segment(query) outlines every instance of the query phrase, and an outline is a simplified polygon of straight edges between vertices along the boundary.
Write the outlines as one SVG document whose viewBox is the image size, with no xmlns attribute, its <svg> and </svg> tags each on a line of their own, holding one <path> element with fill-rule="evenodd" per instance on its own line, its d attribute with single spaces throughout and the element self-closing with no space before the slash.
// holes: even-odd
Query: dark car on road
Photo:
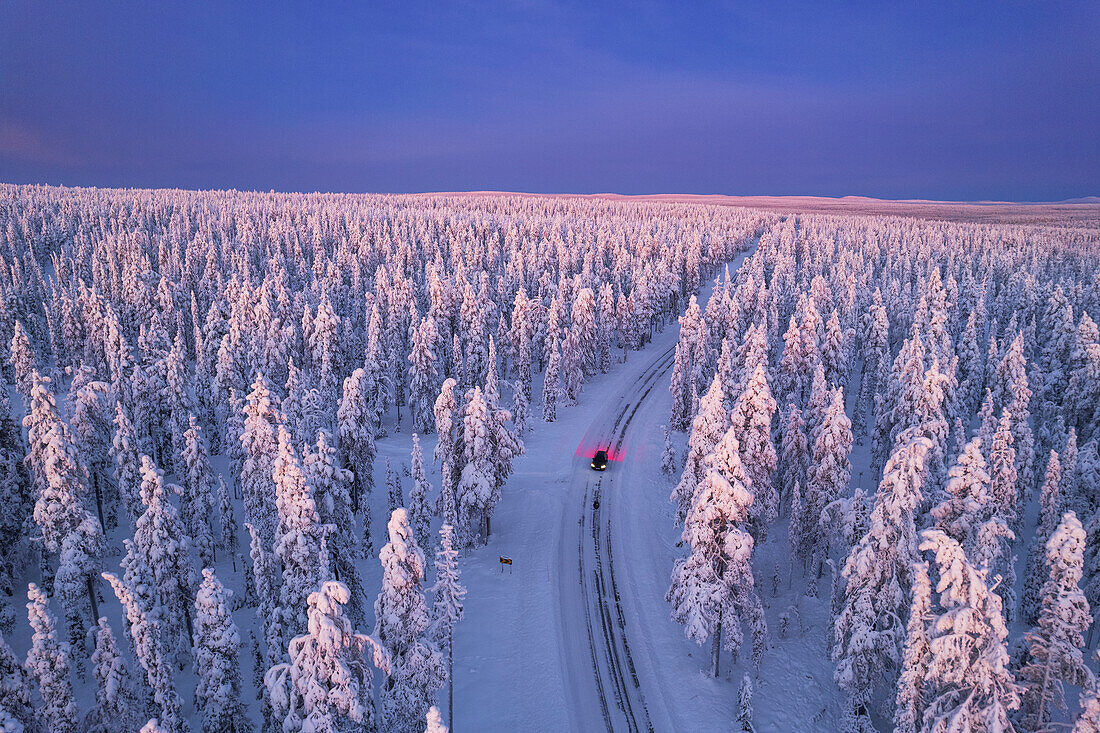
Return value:
<svg viewBox="0 0 1100 733">
<path fill-rule="evenodd" d="M 608 455 L 606 450 L 598 450 L 594 455 L 591 462 L 591 467 L 595 470 L 602 471 L 606 469 L 608 461 Z"/>
</svg>

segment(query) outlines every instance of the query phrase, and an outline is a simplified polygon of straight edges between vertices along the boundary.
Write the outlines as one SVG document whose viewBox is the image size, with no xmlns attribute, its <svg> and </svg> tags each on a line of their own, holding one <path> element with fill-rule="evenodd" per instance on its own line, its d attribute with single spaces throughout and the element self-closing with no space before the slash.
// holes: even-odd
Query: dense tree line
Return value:
<svg viewBox="0 0 1100 733">
<path fill-rule="evenodd" d="M 135 730 L 252 730 L 246 711 L 250 695 L 261 695 L 262 729 L 418 731 L 443 727 L 435 698 L 450 676 L 451 631 L 463 613 L 457 556 L 485 542 L 538 401 L 547 420 L 580 397 L 586 380 L 650 341 L 719 266 L 744 248 L 775 216 L 725 208 L 520 197 L 401 197 L 75 189 L 5 185 L 0 187 L 0 333 L 6 389 L 0 391 L 0 600 L 0 633 L 13 634 L 18 580 L 32 574 L 28 610 L 34 636 L 25 667 L 0 643 L 0 722 L 6 730 Z M 403 430 L 413 432 L 410 494 L 386 461 L 387 533 L 376 540 L 371 514 L 379 440 Z M 357 562 L 376 557 L 384 569 L 369 635 L 367 594 Z M 98 692 L 94 709 L 79 711 L 70 681 L 91 663 Z M 188 721 L 177 685 L 179 671 L 191 667 L 196 674 L 195 719 Z M 419 437 L 435 433 L 439 487 L 429 483 Z M 116 600 L 123 608 L 125 644 L 121 646 L 99 606 Z M 232 617 L 240 603 L 256 612 L 255 633 L 243 635 Z M 424 556 L 434 545 L 433 524 L 442 525 L 432 585 Z M 235 600 L 218 573 L 243 579 L 244 596 Z M 243 653 L 255 660 L 253 679 L 243 680 L 237 660 Z"/>
<path fill-rule="evenodd" d="M 1083 641 L 1100 601 L 1100 342 L 1100 235 L 1091 227 L 971 224 L 879 217 L 802 215 L 786 217 L 761 235 L 757 249 L 736 273 L 718 280 L 705 305 L 691 301 L 682 317 L 671 382 L 671 427 L 688 432 L 686 459 L 672 497 L 686 555 L 675 563 L 668 597 L 689 638 L 713 642 L 713 672 L 718 675 L 720 651 L 738 652 L 745 624 L 754 636 L 752 663 L 758 670 L 765 641 L 751 559 L 773 525 L 786 534 L 793 568 L 806 597 L 820 596 L 827 568 L 835 568 L 826 602 L 832 618 L 825 639 L 845 701 L 840 720 L 846 731 L 866 731 L 878 724 L 904 731 L 1042 730 L 1067 715 L 1066 685 L 1082 688 L 1080 730 L 1096 730 L 1096 677 Z M 856 455 L 878 491 L 868 496 L 851 474 Z M 1032 630 L 1012 636 L 1008 624 L 1015 618 Z M 1017 557 L 1027 557 L 1023 576 L 1016 577 Z"/>
</svg>

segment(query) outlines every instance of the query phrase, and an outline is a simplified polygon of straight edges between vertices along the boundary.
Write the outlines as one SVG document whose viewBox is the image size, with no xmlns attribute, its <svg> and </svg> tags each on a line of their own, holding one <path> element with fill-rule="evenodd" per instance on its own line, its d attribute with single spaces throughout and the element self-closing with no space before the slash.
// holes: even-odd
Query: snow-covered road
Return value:
<svg viewBox="0 0 1100 733">
<path fill-rule="evenodd" d="M 558 550 L 557 582 L 562 656 L 574 701 L 569 710 L 575 730 L 592 729 L 594 721 L 602 719 L 608 730 L 646 731 L 654 728 L 632 653 L 620 587 L 616 577 L 611 506 L 622 499 L 621 463 L 638 460 L 631 444 L 631 427 L 635 416 L 655 388 L 663 387 L 675 350 L 670 346 L 640 362 L 628 379 L 618 380 L 618 387 L 588 428 L 580 445 L 591 447 L 577 455 L 568 498 L 563 507 L 563 534 Z M 591 470 L 587 456 L 592 447 L 609 448 L 613 459 L 604 473 Z"/>
</svg>

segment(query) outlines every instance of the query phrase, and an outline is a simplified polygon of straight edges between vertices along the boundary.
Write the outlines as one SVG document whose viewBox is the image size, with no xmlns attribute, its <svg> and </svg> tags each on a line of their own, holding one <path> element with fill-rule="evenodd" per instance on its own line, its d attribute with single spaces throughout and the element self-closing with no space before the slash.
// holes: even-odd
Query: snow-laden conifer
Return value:
<svg viewBox="0 0 1100 733">
<path fill-rule="evenodd" d="M 367 379 L 365 369 L 359 368 L 344 380 L 342 397 L 337 413 L 337 435 L 340 454 L 344 467 L 352 472 L 351 494 L 352 510 L 358 512 L 363 495 L 369 498 L 373 488 L 373 466 L 376 453 L 375 439 L 368 422 Z"/>
<path fill-rule="evenodd" d="M 425 547 L 430 547 L 430 533 L 431 510 L 429 499 L 430 486 L 425 475 L 423 454 L 418 434 L 412 433 L 412 448 L 410 470 L 413 485 L 409 495 L 409 516 L 418 545 Z"/>
<path fill-rule="evenodd" d="M 1094 675 L 1085 662 L 1083 651 L 1085 644 L 1084 633 L 1091 623 L 1089 604 L 1080 588 L 1083 569 L 1085 532 L 1074 512 L 1067 512 L 1047 542 L 1045 564 L 1049 575 L 1042 588 L 1037 625 L 1024 636 L 1028 648 L 1027 659 L 1019 674 L 1023 689 L 1021 713 L 1022 728 L 1038 730 L 1049 724 L 1053 713 L 1066 708 L 1064 684 L 1086 686 L 1095 683 Z"/>
<path fill-rule="evenodd" d="M 230 600 L 232 592 L 224 587 L 211 568 L 203 568 L 203 578 L 195 598 L 194 647 L 194 670 L 198 681 L 195 691 L 195 705 L 201 716 L 201 729 L 207 731 L 224 731 L 228 733 L 245 733 L 252 730 L 241 701 L 240 652 L 239 633 L 231 615 Z"/>
<path fill-rule="evenodd" d="M 713 637 L 713 673 L 717 676 L 719 669 L 719 655 L 722 647 L 736 655 L 743 641 L 742 623 L 750 621 L 759 602 L 755 590 L 751 564 L 754 541 L 747 531 L 753 498 L 747 477 L 742 467 L 735 430 L 729 429 L 705 462 L 707 472 L 695 491 L 695 497 L 685 521 L 683 539 L 689 550 L 689 555 L 676 561 L 667 598 L 672 604 L 672 618 L 685 626 L 685 635 L 700 644 Z"/>
<path fill-rule="evenodd" d="M 58 638 L 57 621 L 48 608 L 49 598 L 32 582 L 28 588 L 28 619 L 32 631 L 31 644 L 24 665 L 26 670 L 37 682 L 42 701 L 42 707 L 38 712 L 39 719 L 48 730 L 58 733 L 73 733 L 79 729 L 79 713 L 74 696 L 70 668 L 70 647 Z"/>
<path fill-rule="evenodd" d="M 903 620 L 908 602 L 907 595 L 913 581 L 912 570 L 917 559 L 915 511 L 920 502 L 925 460 L 931 445 L 926 437 L 910 434 L 909 440 L 893 453 L 887 463 L 871 515 L 868 532 L 850 551 L 842 572 L 845 583 L 844 602 L 834 624 L 832 658 L 837 664 L 834 677 L 848 699 L 845 714 L 846 727 L 863 731 L 869 724 L 870 706 L 875 686 L 884 668 L 891 673 L 898 669 L 906 631 Z"/>
<path fill-rule="evenodd" d="M 276 717 L 284 731 L 310 730 L 319 733 L 338 733 L 348 730 L 375 730 L 378 722 L 374 707 L 372 691 L 373 665 L 388 671 L 388 660 L 382 647 L 369 636 L 356 632 L 342 612 L 349 599 L 349 592 L 344 584 L 327 580 L 319 589 L 308 596 L 307 633 L 292 639 L 288 645 L 289 661 L 272 666 L 265 674 L 264 681 Z"/>
<path fill-rule="evenodd" d="M 99 618 L 95 633 L 95 650 L 91 657 L 96 685 L 96 705 L 85 717 L 84 723 L 85 729 L 97 733 L 128 733 L 132 731 L 143 708 L 142 703 L 135 689 L 132 677 L 116 641 L 110 626 L 105 618 Z"/>
<path fill-rule="evenodd" d="M 434 643 L 447 657 L 448 703 L 448 722 L 453 719 L 453 630 L 455 625 L 463 616 L 463 601 L 467 590 L 461 585 L 457 562 L 458 552 L 454 547 L 453 529 L 449 524 L 445 524 L 439 529 L 440 541 L 434 564 L 436 581 L 432 588 L 434 599 L 431 615 L 430 635 Z"/>
<path fill-rule="evenodd" d="M 329 560 L 325 542 L 325 528 L 320 524 L 312 489 L 303 471 L 289 433 L 281 424 L 278 428 L 278 453 L 273 464 L 273 479 L 278 522 L 274 552 L 283 566 L 279 600 L 284 639 L 289 639 L 306 627 L 306 600 L 329 574 Z"/>
<path fill-rule="evenodd" d="M 182 460 L 185 471 L 180 507 L 188 533 L 193 542 L 202 566 L 212 566 L 214 559 L 214 538 L 210 523 L 214 515 L 215 490 L 214 475 L 210 465 L 209 454 L 198 422 L 194 415 L 190 413 L 184 436 L 184 449 Z"/>
<path fill-rule="evenodd" d="M 723 388 L 720 379 L 716 374 L 704 398 L 700 402 L 699 409 L 692 422 L 692 427 L 688 443 L 688 452 L 680 479 L 670 498 L 677 508 L 677 521 L 682 522 L 690 510 L 698 486 L 704 478 L 708 469 L 705 462 L 728 428 L 728 418 L 723 402 Z"/>
<path fill-rule="evenodd" d="M 391 667 L 382 695 L 383 716 L 389 729 L 411 733 L 419 730 L 419 722 L 432 704 L 447 675 L 442 657 L 427 635 L 430 619 L 422 588 L 424 577 L 424 559 L 411 530 L 405 510 L 400 508 L 393 512 L 388 526 L 389 540 L 378 555 L 383 568 L 382 587 L 375 603 L 376 626 L 375 635 L 387 652 Z"/>
<path fill-rule="evenodd" d="M 1006 642 L 1008 632 L 1003 619 L 1000 598 L 990 590 L 985 574 L 971 565 L 959 544 L 941 530 L 924 530 L 920 549 L 933 552 L 939 575 L 936 590 L 939 594 L 939 611 L 930 624 L 930 661 L 927 675 L 928 695 L 923 718 L 923 730 L 936 731 L 967 730 L 992 733 L 1013 730 L 1008 715 L 1020 705 L 1019 691 L 1008 665 Z"/>
</svg>

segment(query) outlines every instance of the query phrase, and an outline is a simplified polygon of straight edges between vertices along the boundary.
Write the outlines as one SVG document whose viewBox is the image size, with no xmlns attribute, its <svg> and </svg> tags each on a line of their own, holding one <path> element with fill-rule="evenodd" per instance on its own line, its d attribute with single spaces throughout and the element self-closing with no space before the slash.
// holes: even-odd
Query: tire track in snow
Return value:
<svg viewBox="0 0 1100 733">
<path fill-rule="evenodd" d="M 633 732 L 654 731 L 627 638 L 625 616 L 614 572 L 613 552 L 610 545 L 611 531 L 610 517 L 602 527 L 599 513 L 602 480 L 593 488 L 590 482 L 586 483 L 582 515 L 579 521 L 581 528 L 578 552 L 578 567 L 584 599 L 585 620 L 591 658 L 601 710 L 608 730 L 614 730 L 604 679 L 598 660 L 605 658 L 616 705 L 623 716 L 628 729 Z M 620 456 L 627 431 L 637 411 L 658 383 L 659 379 L 674 361 L 675 345 L 657 357 L 652 365 L 645 370 L 638 384 L 638 389 L 645 389 L 636 401 L 625 400 L 615 419 L 611 432 L 615 437 L 615 450 Z M 591 584 L 596 590 L 597 596 L 592 599 L 585 571 L 584 525 L 589 506 L 591 510 L 590 532 L 595 560 Z M 591 617 L 593 603 L 600 618 L 604 649 L 599 654 L 595 647 L 597 642 Z M 632 701 L 631 691 L 626 678 L 628 672 L 637 701 Z M 640 726 L 635 708 L 639 709 L 642 722 Z M 614 603 L 614 616 L 610 609 Z"/>
<path fill-rule="evenodd" d="M 587 579 L 584 566 L 584 527 L 586 514 L 585 510 L 588 505 L 590 483 L 586 483 L 581 515 L 579 520 L 580 530 L 578 537 L 578 574 L 585 602 L 584 609 L 585 623 L 591 659 L 592 669 L 596 682 L 596 686 L 602 714 L 608 731 L 614 731 L 597 658 L 597 653 L 590 610 L 587 600 L 589 596 L 587 585 Z"/>
</svg>

